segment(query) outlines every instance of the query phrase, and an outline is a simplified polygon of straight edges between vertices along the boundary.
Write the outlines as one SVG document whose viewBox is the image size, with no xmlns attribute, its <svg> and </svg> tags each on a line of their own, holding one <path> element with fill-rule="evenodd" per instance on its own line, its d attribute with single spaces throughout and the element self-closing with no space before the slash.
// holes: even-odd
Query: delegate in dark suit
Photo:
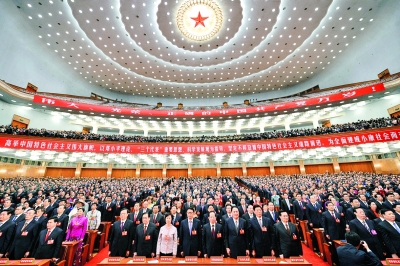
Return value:
<svg viewBox="0 0 400 266">
<path fill-rule="evenodd" d="M 303 205 L 303 202 L 296 200 L 294 201 L 293 202 L 293 211 L 296 219 L 300 220 L 304 220 L 305 214 L 305 205 Z"/>
<path fill-rule="evenodd" d="M 0 230 L 0 254 L 3 254 L 3 256 L 8 252 L 12 239 L 14 231 L 16 226 L 11 220 L 7 220 L 6 222 L 1 225 Z"/>
<path fill-rule="evenodd" d="M 302 249 L 299 232 L 297 231 L 296 226 L 292 223 L 288 222 L 289 233 L 282 222 L 279 222 L 274 225 L 274 238 L 273 243 L 276 256 L 283 255 L 285 259 L 291 256 L 297 256 L 302 255 Z"/>
<path fill-rule="evenodd" d="M 314 205 L 312 203 L 308 203 L 306 206 L 306 215 L 308 220 L 308 224 L 313 228 L 319 228 L 323 227 L 322 220 L 322 207 L 319 203 L 315 203 L 315 208 Z"/>
<path fill-rule="evenodd" d="M 382 248 L 382 244 L 380 243 L 377 230 L 376 230 L 374 222 L 370 220 L 365 220 L 366 223 L 369 229 L 368 231 L 361 222 L 357 219 L 353 219 L 349 224 L 350 230 L 358 234 L 362 240 L 364 240 L 375 255 L 380 259 L 384 259 L 383 251 Z"/>
<path fill-rule="evenodd" d="M 399 232 L 386 220 L 378 224 L 377 228 L 382 238 L 385 245 L 386 249 L 388 251 L 390 258 L 392 254 L 397 254 L 397 256 L 400 256 L 400 232 Z M 400 229 L 400 223 L 396 222 L 397 225 Z"/>
<path fill-rule="evenodd" d="M 115 217 L 116 207 L 115 203 L 104 203 L 101 215 L 101 221 L 105 221 L 110 222 L 114 221 Z"/>
<path fill-rule="evenodd" d="M 274 230 L 273 228 L 273 224 L 271 220 L 265 217 L 261 216 L 262 226 L 261 227 L 257 217 L 253 215 L 253 218 L 249 220 L 249 228 L 250 242 L 251 248 L 256 254 L 256 258 L 260 258 L 264 256 L 271 256 L 271 251 L 273 247 L 272 242 Z"/>
<path fill-rule="evenodd" d="M 158 235 L 158 231 L 155 224 L 149 223 L 148 222 L 147 228 L 145 233 L 144 230 L 144 224 L 142 223 L 136 227 L 136 231 L 133 249 L 135 254 L 136 252 L 138 256 L 142 256 L 151 257 L 152 253 L 155 255 L 156 251 Z"/>
<path fill-rule="evenodd" d="M 274 224 L 278 221 L 279 215 L 279 213 L 275 211 L 269 212 L 271 211 L 266 211 L 268 212 L 264 212 L 263 215 L 265 217 L 269 218 L 273 223 Z"/>
<path fill-rule="evenodd" d="M 39 225 L 35 220 L 31 220 L 25 228 L 25 222 L 20 222 L 17 226 L 15 231 L 14 238 L 13 242 L 9 250 L 10 258 L 18 260 L 24 257 L 26 252 L 29 252 L 29 255 L 31 255 L 35 245 L 39 231 L 38 232 Z"/>
<path fill-rule="evenodd" d="M 354 246 L 350 244 L 349 244 L 344 245 L 337 248 L 337 252 L 339 257 L 340 265 L 364 266 L 377 266 L 382 265 L 382 264 L 377 256 L 372 252 L 365 252 L 361 250 L 359 250 Z"/>
<path fill-rule="evenodd" d="M 39 259 L 47 259 L 58 258 L 58 256 L 64 237 L 64 233 L 60 228 L 56 227 L 52 230 L 52 231 L 50 235 L 49 235 L 46 240 L 46 235 L 49 229 L 45 229 L 40 232 L 38 241 L 38 245 L 34 255 L 34 258 Z"/>
<path fill-rule="evenodd" d="M 56 226 L 63 230 L 63 232 L 66 232 L 67 230 L 67 228 L 69 220 L 69 216 L 65 214 L 62 214 L 59 218 L 58 216 L 58 221 Z"/>
<path fill-rule="evenodd" d="M 127 252 L 131 251 L 132 247 L 132 242 L 134 235 L 133 230 L 134 226 L 133 225 L 133 221 L 126 219 L 122 228 L 121 227 L 121 221 L 116 221 L 113 225 L 111 229 L 111 233 L 109 239 L 109 244 L 110 256 L 116 256 L 125 257 Z"/>
<path fill-rule="evenodd" d="M 230 218 L 225 221 L 224 235 L 225 247 L 230 249 L 230 258 L 237 258 L 237 256 L 245 256 L 247 251 L 249 250 L 248 231 L 248 226 L 246 220 L 239 218 L 238 221 L 238 226 L 237 230 L 233 218 Z"/>
<path fill-rule="evenodd" d="M 198 256 L 199 250 L 200 252 L 202 248 L 201 241 L 202 236 L 201 233 L 201 221 L 195 218 L 191 221 L 193 221 L 192 226 L 192 231 L 190 231 L 189 227 L 189 223 L 188 219 L 185 219 L 181 222 L 180 229 L 179 237 L 180 247 L 184 255 L 182 256 Z"/>
<path fill-rule="evenodd" d="M 202 240 L 203 254 L 207 255 L 207 257 L 214 256 L 220 256 L 225 253 L 224 252 L 223 229 L 221 224 L 215 223 L 214 231 L 214 235 L 212 235 L 211 225 L 212 224 L 208 223 L 203 226 L 202 236 Z"/>
<path fill-rule="evenodd" d="M 324 236 L 328 235 L 330 241 L 344 239 L 345 232 L 345 228 L 346 224 L 345 225 L 345 220 L 341 218 L 340 214 L 336 212 L 334 212 L 334 218 L 332 215 L 329 211 L 327 211 L 322 214 L 322 218 L 324 227 Z"/>
</svg>

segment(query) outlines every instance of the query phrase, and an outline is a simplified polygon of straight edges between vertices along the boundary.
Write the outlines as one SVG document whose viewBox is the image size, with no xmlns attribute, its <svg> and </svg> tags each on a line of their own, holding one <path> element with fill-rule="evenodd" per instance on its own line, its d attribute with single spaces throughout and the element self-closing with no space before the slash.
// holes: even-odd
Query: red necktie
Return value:
<svg viewBox="0 0 400 266">
<path fill-rule="evenodd" d="M 48 230 L 46 235 L 45 238 L 45 242 L 46 242 L 51 232 L 52 231 Z"/>
<path fill-rule="evenodd" d="M 134 217 L 134 222 L 136 222 L 136 221 L 137 216 L 135 212 Z"/>
</svg>

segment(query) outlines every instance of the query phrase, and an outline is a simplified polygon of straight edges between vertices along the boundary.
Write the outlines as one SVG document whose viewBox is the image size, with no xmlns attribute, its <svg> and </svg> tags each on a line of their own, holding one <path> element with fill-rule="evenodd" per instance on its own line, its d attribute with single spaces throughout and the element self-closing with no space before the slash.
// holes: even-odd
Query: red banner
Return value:
<svg viewBox="0 0 400 266">
<path fill-rule="evenodd" d="M 277 111 L 293 109 L 310 106 L 321 105 L 359 97 L 366 95 L 371 94 L 385 90 L 384 85 L 381 83 L 375 85 L 356 89 L 337 93 L 335 94 L 322 96 L 315 98 L 309 98 L 299 101 L 278 103 L 262 106 L 242 108 L 236 108 L 212 110 L 173 110 L 169 111 L 165 110 L 149 110 L 137 108 L 124 108 L 109 106 L 102 106 L 69 101 L 48 97 L 38 95 L 34 95 L 33 102 L 38 104 L 76 110 L 104 113 L 109 113 L 123 115 L 138 116 L 175 117 L 202 117 L 206 116 L 210 117 L 215 116 L 226 116 L 242 114 L 248 114 L 263 113 L 273 111 Z"/>
<path fill-rule="evenodd" d="M 225 153 L 248 152 L 259 152 L 300 149 L 311 149 L 323 147 L 328 147 L 354 145 L 369 143 L 396 141 L 400 140 L 400 127 L 393 127 L 384 129 L 359 131 L 347 133 L 324 135 L 298 138 L 251 141 L 216 143 L 131 143 L 92 141 L 83 141 L 35 137 L 31 137 L 8 135 L 0 135 L 0 148 L 5 148 L 31 150 L 45 150 L 61 152 L 82 152 L 105 153 L 146 154 L 204 154 Z"/>
</svg>

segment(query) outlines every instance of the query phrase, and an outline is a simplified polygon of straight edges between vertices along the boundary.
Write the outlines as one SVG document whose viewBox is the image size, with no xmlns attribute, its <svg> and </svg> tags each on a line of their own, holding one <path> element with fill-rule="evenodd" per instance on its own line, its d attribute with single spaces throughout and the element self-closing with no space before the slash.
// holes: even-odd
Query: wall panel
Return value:
<svg viewBox="0 0 400 266">
<path fill-rule="evenodd" d="M 162 169 L 141 169 L 140 172 L 140 177 L 158 177 L 162 178 Z"/>
<path fill-rule="evenodd" d="M 300 174 L 300 169 L 298 165 L 293 165 L 295 166 L 278 166 L 274 167 L 275 173 L 275 175 L 287 175 Z"/>
<path fill-rule="evenodd" d="M 113 169 L 111 175 L 112 178 L 132 178 L 136 177 L 136 169 Z"/>
<path fill-rule="evenodd" d="M 188 177 L 188 169 L 167 169 L 167 173 L 166 176 L 169 177 L 173 177 L 177 178 L 182 177 Z"/>
<path fill-rule="evenodd" d="M 45 168 L 40 166 L 22 166 L 19 164 L 13 164 L 3 163 L 1 164 L 0 165 L 0 178 L 24 177 L 35 177 L 33 178 L 43 177 L 45 173 Z"/>
<path fill-rule="evenodd" d="M 215 168 L 194 168 L 196 169 L 192 169 L 192 176 L 194 177 L 198 176 L 201 177 L 205 177 L 209 176 L 213 177 L 217 176 L 217 169 Z"/>
<path fill-rule="evenodd" d="M 243 174 L 243 169 L 241 168 L 222 168 L 220 169 L 221 171 L 221 176 L 231 176 L 229 177 L 234 178 L 236 176 L 242 176 Z"/>
<path fill-rule="evenodd" d="M 306 174 L 310 174 L 317 173 L 325 174 L 328 170 L 329 173 L 334 173 L 334 169 L 333 164 L 319 164 L 315 165 L 305 165 L 305 170 Z"/>
<path fill-rule="evenodd" d="M 363 162 L 359 162 L 343 163 L 339 163 L 340 169 L 340 171 L 347 172 L 351 171 L 360 172 L 375 172 L 374 170 L 373 163 L 370 161 L 365 161 Z"/>
<path fill-rule="evenodd" d="M 107 177 L 107 169 L 105 168 L 100 169 L 98 168 L 82 168 L 81 171 L 81 177 Z"/>
<path fill-rule="evenodd" d="M 248 167 L 247 170 L 247 176 L 259 176 L 270 175 L 270 168 L 268 167 Z"/>
<path fill-rule="evenodd" d="M 68 177 L 72 178 L 76 176 L 75 175 L 76 168 L 61 168 L 55 167 L 57 168 L 49 167 L 45 169 L 47 170 L 46 171 L 45 176 L 47 176 L 55 178 L 64 177 Z"/>
</svg>

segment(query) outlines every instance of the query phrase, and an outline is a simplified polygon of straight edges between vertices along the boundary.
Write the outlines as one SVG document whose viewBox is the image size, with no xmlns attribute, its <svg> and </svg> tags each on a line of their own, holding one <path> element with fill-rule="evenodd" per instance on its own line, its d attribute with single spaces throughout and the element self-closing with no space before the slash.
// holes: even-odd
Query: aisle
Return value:
<svg viewBox="0 0 400 266">
<path fill-rule="evenodd" d="M 303 255 L 306 260 L 316 266 L 329 266 L 329 264 L 325 262 L 313 252 L 306 246 L 304 244 L 302 245 L 303 249 Z M 84 265 L 87 266 L 95 266 L 104 259 L 108 257 L 108 245 L 107 247 L 103 248 L 94 258 Z"/>
<path fill-rule="evenodd" d="M 103 259 L 108 257 L 108 253 L 109 249 L 108 248 L 108 244 L 107 246 L 100 251 L 100 252 L 95 255 L 93 259 L 92 259 L 84 265 L 87 266 L 96 266 L 97 264 L 98 263 L 102 261 Z"/>
</svg>

